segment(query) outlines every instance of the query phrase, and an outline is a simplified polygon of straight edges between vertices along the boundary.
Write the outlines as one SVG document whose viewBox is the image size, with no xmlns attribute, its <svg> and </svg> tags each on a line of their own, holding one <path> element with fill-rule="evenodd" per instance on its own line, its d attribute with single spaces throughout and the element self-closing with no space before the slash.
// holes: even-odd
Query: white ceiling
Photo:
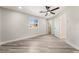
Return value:
<svg viewBox="0 0 79 59">
<path fill-rule="evenodd" d="M 40 13 L 41 9 L 42 11 L 46 11 L 46 8 L 43 6 L 22 6 L 22 9 L 18 9 L 18 6 L 4 6 L 4 8 L 6 8 L 18 11 L 23 12 L 27 14 L 28 14 L 39 17 L 47 19 L 45 18 L 48 18 L 53 17 L 64 10 L 64 7 L 62 6 L 60 7 L 59 5 L 60 9 L 54 11 L 55 13 L 55 15 L 49 13 L 48 16 L 45 16 L 45 13 Z M 51 6 L 51 10 L 52 9 L 56 7 L 58 6 Z"/>
</svg>

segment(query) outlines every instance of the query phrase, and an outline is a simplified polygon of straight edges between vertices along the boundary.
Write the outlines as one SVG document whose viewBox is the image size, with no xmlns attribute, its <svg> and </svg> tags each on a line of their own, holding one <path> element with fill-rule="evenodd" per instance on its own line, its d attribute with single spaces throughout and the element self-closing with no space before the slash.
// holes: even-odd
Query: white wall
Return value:
<svg viewBox="0 0 79 59">
<path fill-rule="evenodd" d="M 79 7 L 77 6 L 73 7 L 68 7 L 67 10 L 66 15 L 67 13 L 67 40 L 66 41 L 73 46 L 79 50 Z"/>
<path fill-rule="evenodd" d="M 25 14 L 13 11 L 6 9 L 1 8 L 2 10 L 2 38 L 1 42 L 4 42 L 14 40 L 20 38 L 26 37 L 26 38 L 30 36 L 34 36 L 38 35 L 47 34 L 47 29 L 46 31 L 47 27 L 46 24 L 46 20 L 37 18 L 39 22 L 39 29 L 38 30 L 34 30 L 30 31 L 28 28 L 28 22 L 29 20 L 28 19 L 29 15 L 25 15 Z"/>
<path fill-rule="evenodd" d="M 0 42 L 1 40 L 1 8 L 0 10 Z"/>
</svg>

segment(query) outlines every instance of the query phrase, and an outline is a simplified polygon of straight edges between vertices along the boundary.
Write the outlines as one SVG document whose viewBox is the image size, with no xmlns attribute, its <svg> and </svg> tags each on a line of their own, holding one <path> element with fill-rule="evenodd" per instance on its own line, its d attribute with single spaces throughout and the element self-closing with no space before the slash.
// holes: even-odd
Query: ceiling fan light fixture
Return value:
<svg viewBox="0 0 79 59">
<path fill-rule="evenodd" d="M 19 5 L 18 9 L 22 9 L 21 5 L 20 7 Z"/>
</svg>

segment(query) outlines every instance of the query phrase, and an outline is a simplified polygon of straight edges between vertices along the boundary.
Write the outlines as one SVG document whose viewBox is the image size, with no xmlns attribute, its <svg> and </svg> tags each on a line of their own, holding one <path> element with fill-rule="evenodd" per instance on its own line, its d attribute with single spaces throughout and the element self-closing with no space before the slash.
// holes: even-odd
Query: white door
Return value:
<svg viewBox="0 0 79 59">
<path fill-rule="evenodd" d="M 54 20 L 54 35 L 59 38 L 63 39 L 66 38 L 66 16 L 67 15 L 63 14 L 62 15 L 58 17 L 55 19 Z"/>
<path fill-rule="evenodd" d="M 58 37 L 60 36 L 60 23 L 59 19 L 54 19 L 54 34 L 57 38 Z"/>
</svg>

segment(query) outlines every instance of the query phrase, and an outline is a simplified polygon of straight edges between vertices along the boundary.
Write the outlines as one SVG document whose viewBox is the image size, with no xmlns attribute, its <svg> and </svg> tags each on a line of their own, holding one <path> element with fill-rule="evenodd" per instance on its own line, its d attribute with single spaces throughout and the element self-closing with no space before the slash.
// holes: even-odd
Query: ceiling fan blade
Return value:
<svg viewBox="0 0 79 59">
<path fill-rule="evenodd" d="M 55 13 L 50 11 L 51 14 L 55 14 Z"/>
<path fill-rule="evenodd" d="M 40 11 L 40 13 L 45 13 L 45 11 Z"/>
<path fill-rule="evenodd" d="M 47 13 L 44 15 L 47 16 L 49 14 Z"/>
<path fill-rule="evenodd" d="M 55 8 L 50 11 L 53 11 L 59 9 L 59 7 Z"/>
<path fill-rule="evenodd" d="M 47 11 L 40 11 L 40 13 L 45 13 L 49 11 Z"/>
</svg>

